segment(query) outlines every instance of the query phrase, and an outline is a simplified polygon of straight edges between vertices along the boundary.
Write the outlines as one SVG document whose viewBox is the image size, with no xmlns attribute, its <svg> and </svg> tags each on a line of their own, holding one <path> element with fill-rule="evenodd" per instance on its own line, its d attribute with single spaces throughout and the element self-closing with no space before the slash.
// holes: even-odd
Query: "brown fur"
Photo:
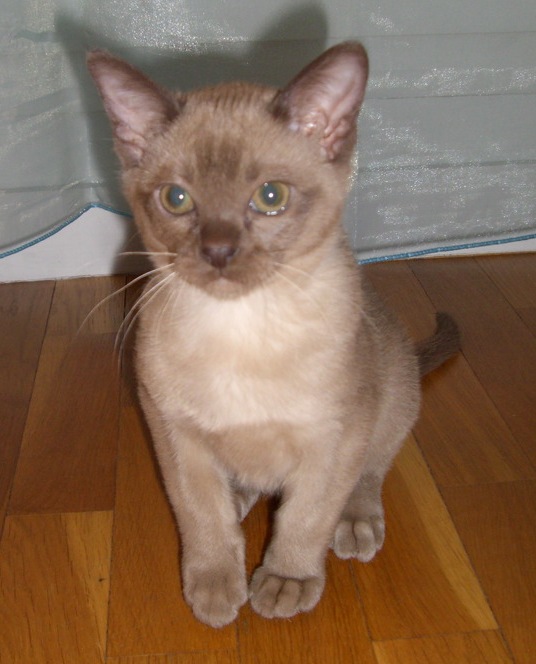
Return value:
<svg viewBox="0 0 536 664">
<path fill-rule="evenodd" d="M 418 359 L 412 342 L 366 286 L 348 248 L 339 220 L 347 191 L 356 132 L 355 121 L 362 102 L 367 74 L 366 52 L 359 44 L 347 43 L 331 49 L 295 78 L 284 91 L 236 82 L 185 94 L 165 92 L 123 62 L 101 51 L 89 55 L 89 67 L 102 94 L 114 128 L 115 146 L 123 165 L 123 186 L 156 269 L 142 299 L 136 358 L 141 402 L 151 429 L 165 484 L 181 532 L 183 592 L 198 619 L 217 627 L 232 621 L 249 594 L 254 610 L 267 617 L 288 616 L 313 608 L 324 587 L 324 558 L 330 545 L 340 557 L 369 561 L 383 544 L 384 528 L 381 488 L 387 469 L 419 413 L 419 373 L 450 355 L 458 345 L 441 332 L 421 347 L 423 360 Z M 247 590 L 241 521 L 260 493 L 281 494 L 272 541 Z M 251 208 L 250 200 L 257 187 L 272 180 L 288 184 L 291 194 L 286 210 L 269 217 Z M 180 217 L 165 211 L 158 194 L 165 184 L 178 184 L 190 193 L 196 208 Z"/>
</svg>

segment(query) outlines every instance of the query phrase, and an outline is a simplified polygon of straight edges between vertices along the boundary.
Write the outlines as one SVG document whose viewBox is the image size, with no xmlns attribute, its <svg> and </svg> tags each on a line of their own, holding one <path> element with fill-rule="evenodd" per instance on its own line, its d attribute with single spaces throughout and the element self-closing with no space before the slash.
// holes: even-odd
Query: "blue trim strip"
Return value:
<svg viewBox="0 0 536 664">
<path fill-rule="evenodd" d="M 404 252 L 395 254 L 375 257 L 358 260 L 359 264 L 366 264 L 382 262 L 393 260 L 409 259 L 437 253 L 456 251 L 466 249 L 471 249 L 481 247 L 497 245 L 536 239 L 536 233 L 527 234 L 527 235 L 476 242 L 471 242 L 443 247 L 436 247 L 420 250 Z"/>
<path fill-rule="evenodd" d="M 28 248 L 36 245 L 54 235 L 75 221 L 86 212 L 91 209 L 97 208 L 129 218 L 133 218 L 131 214 L 114 208 L 105 204 L 97 203 L 89 203 L 73 215 L 60 222 L 53 228 L 45 233 L 14 248 L 0 253 L 0 259 L 16 254 Z"/>
</svg>

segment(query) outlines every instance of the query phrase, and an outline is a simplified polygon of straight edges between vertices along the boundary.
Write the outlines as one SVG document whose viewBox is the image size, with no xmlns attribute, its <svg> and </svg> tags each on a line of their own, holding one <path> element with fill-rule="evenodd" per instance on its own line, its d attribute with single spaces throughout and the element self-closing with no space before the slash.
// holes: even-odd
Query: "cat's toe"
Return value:
<svg viewBox="0 0 536 664">
<path fill-rule="evenodd" d="M 383 544 L 385 536 L 385 526 L 383 517 L 379 516 L 372 516 L 367 519 L 354 520 L 342 519 L 337 526 L 335 533 L 332 547 L 338 557 L 342 559 L 346 559 L 355 558 L 361 562 L 368 562 L 373 559 L 378 550 L 380 550 Z"/>
<path fill-rule="evenodd" d="M 273 573 L 261 566 L 255 572 L 251 580 L 250 589 L 251 605 L 256 612 L 266 618 L 289 618 L 300 612 L 310 611 L 318 602 L 322 594 L 325 582 L 323 577 L 312 577 L 304 579 L 287 578 Z"/>
<path fill-rule="evenodd" d="M 185 598 L 197 619 L 204 623 L 216 628 L 224 626 L 234 621 L 240 608 L 247 600 L 248 596 L 245 575 L 209 571 L 205 572 L 199 572 L 192 576 L 184 591 Z"/>
</svg>

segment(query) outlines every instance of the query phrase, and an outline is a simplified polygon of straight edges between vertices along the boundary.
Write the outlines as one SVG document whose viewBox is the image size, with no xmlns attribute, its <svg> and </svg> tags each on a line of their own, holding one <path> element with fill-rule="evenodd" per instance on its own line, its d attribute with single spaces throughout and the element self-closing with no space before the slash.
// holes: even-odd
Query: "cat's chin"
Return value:
<svg viewBox="0 0 536 664">
<path fill-rule="evenodd" d="M 225 300 L 237 299 L 246 295 L 253 290 L 239 283 L 230 281 L 224 278 L 220 278 L 202 288 L 206 293 L 215 298 Z"/>
<path fill-rule="evenodd" d="M 222 275 L 218 275 L 210 279 L 203 278 L 199 279 L 186 278 L 185 280 L 191 285 L 202 291 L 213 298 L 223 300 L 229 300 L 238 299 L 247 295 L 260 286 L 260 283 L 245 283 L 241 281 L 232 279 Z"/>
<path fill-rule="evenodd" d="M 272 266 L 265 264 L 250 265 L 246 267 L 235 265 L 228 266 L 222 270 L 215 269 L 199 262 L 184 259 L 175 263 L 175 269 L 178 276 L 181 280 L 212 297 L 221 300 L 229 300 L 238 299 L 248 295 L 254 291 L 264 287 L 273 278 L 274 270 Z"/>
</svg>

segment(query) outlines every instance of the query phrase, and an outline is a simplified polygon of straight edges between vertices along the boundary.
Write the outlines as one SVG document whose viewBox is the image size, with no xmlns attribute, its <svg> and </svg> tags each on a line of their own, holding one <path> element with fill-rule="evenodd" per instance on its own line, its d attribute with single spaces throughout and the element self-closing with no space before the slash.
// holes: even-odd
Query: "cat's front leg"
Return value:
<svg viewBox="0 0 536 664">
<path fill-rule="evenodd" d="M 180 434 L 182 452 L 178 459 L 178 466 L 173 486 L 168 490 L 177 517 L 181 539 L 183 593 L 195 616 L 201 621 L 214 627 L 220 627 L 233 621 L 237 616 L 239 608 L 246 602 L 248 597 L 245 565 L 244 540 L 240 527 L 232 490 L 226 476 L 215 466 L 210 454 L 205 450 L 199 451 L 199 440 L 185 440 L 184 430 Z"/>
<path fill-rule="evenodd" d="M 245 564 L 244 538 L 239 524 L 233 489 L 227 477 L 215 460 L 201 433 L 186 424 L 166 422 L 146 394 L 142 401 L 150 428 L 168 496 L 176 517 L 180 533 L 183 594 L 194 614 L 199 620 L 213 627 L 221 627 L 233 621 L 237 616 L 239 608 L 246 602 L 248 597 Z"/>
<path fill-rule="evenodd" d="M 312 467 L 307 463 L 291 479 L 285 487 L 281 506 L 276 515 L 274 534 L 264 557 L 262 565 L 254 572 L 250 585 L 250 596 L 253 609 L 262 616 L 269 618 L 277 617 L 284 618 L 313 609 L 321 597 L 325 583 L 325 558 L 339 516 L 353 486 L 345 472 L 335 468 L 328 469 L 325 459 Z"/>
</svg>

